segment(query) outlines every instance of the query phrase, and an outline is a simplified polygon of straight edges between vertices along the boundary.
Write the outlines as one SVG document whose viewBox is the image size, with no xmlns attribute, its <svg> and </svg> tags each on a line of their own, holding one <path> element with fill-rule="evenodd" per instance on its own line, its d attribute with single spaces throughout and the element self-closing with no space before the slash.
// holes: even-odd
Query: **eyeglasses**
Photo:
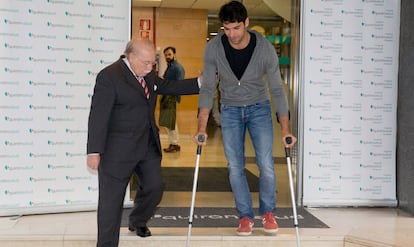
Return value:
<svg viewBox="0 0 414 247">
<path fill-rule="evenodd" d="M 156 65 L 156 61 L 144 61 L 138 58 L 138 56 L 134 53 L 135 56 L 137 60 L 141 61 L 140 62 L 146 66 L 151 66 Z"/>
<path fill-rule="evenodd" d="M 138 60 L 144 64 L 146 66 L 152 66 L 156 64 L 156 62 L 154 61 L 143 61 L 139 59 Z"/>
</svg>

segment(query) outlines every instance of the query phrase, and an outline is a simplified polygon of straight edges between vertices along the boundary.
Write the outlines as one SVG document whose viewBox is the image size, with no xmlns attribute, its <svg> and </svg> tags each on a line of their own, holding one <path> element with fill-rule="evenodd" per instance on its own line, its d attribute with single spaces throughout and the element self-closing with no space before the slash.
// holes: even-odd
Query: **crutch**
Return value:
<svg viewBox="0 0 414 247">
<path fill-rule="evenodd" d="M 198 145 L 197 150 L 196 163 L 194 175 L 193 185 L 192 194 L 191 205 L 190 209 L 189 222 L 187 238 L 186 246 L 189 247 L 190 245 L 190 241 L 192 225 L 194 209 L 195 199 L 197 186 L 199 167 L 199 162 L 202 149 L 202 145 Z M 198 138 L 198 142 L 204 142 L 205 140 L 205 136 L 203 135 L 199 135 Z"/>
<path fill-rule="evenodd" d="M 299 230 L 297 215 L 296 206 L 294 189 L 293 184 L 292 171 L 291 164 L 290 149 L 285 147 L 285 151 L 287 162 L 288 171 L 289 181 L 290 192 L 291 196 L 291 200 L 293 211 L 294 220 L 294 224 L 296 232 L 296 239 L 297 247 L 300 247 L 300 243 Z M 287 136 L 285 140 L 287 144 L 293 143 L 292 142 L 292 138 Z"/>
</svg>

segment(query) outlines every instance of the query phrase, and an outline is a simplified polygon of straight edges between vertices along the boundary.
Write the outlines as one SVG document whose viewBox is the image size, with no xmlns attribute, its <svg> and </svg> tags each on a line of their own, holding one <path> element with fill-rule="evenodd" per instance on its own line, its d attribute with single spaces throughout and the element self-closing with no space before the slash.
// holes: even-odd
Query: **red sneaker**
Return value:
<svg viewBox="0 0 414 247">
<path fill-rule="evenodd" d="M 273 213 L 271 212 L 269 212 L 262 215 L 262 222 L 264 230 L 264 232 L 271 234 L 275 234 L 278 230 L 278 225 L 276 221 Z"/>
<path fill-rule="evenodd" d="M 254 224 L 253 220 L 247 217 L 243 217 L 243 218 L 239 220 L 239 225 L 237 230 L 237 234 L 241 236 L 246 236 L 251 235 Z"/>
</svg>

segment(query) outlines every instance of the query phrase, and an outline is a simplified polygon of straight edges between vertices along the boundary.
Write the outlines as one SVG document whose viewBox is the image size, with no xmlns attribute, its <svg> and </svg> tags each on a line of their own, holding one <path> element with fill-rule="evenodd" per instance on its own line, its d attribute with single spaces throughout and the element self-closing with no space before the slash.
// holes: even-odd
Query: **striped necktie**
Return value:
<svg viewBox="0 0 414 247">
<path fill-rule="evenodd" d="M 143 77 L 138 77 L 138 80 L 141 85 L 143 88 L 145 92 L 146 98 L 149 99 L 149 91 L 145 81 Z"/>
</svg>

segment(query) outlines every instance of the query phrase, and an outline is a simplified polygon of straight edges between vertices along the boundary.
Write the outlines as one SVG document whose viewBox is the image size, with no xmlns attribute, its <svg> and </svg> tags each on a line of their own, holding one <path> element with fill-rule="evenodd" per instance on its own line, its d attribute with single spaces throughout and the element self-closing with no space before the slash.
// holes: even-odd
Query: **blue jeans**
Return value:
<svg viewBox="0 0 414 247">
<path fill-rule="evenodd" d="M 224 150 L 228 165 L 229 177 L 232 190 L 234 195 L 236 206 L 241 218 L 245 217 L 254 218 L 252 200 L 245 173 L 245 137 L 247 129 L 251 138 L 255 152 L 257 165 L 259 169 L 259 212 L 261 215 L 268 212 L 274 212 L 276 201 L 275 190 L 276 192 L 276 178 L 275 174 L 272 150 L 273 140 L 273 132 L 272 113 L 270 103 L 268 100 L 251 105 L 239 107 L 240 106 L 231 106 L 221 105 L 221 125 Z"/>
</svg>

